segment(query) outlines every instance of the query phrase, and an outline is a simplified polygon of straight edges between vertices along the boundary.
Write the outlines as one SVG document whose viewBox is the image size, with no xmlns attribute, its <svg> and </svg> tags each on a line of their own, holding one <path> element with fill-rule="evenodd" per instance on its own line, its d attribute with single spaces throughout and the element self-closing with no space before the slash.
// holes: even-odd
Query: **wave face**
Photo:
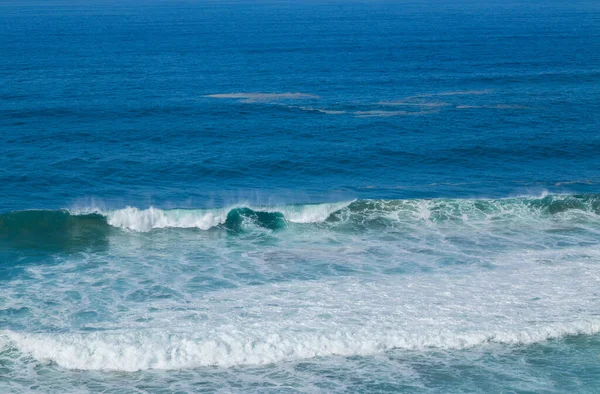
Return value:
<svg viewBox="0 0 600 394">
<path fill-rule="evenodd" d="M 101 246 L 110 230 L 104 217 L 100 214 L 78 215 L 73 215 L 64 210 L 58 211 L 32 211 L 13 212 L 0 215 L 0 245 L 5 243 L 23 248 L 42 249 L 75 249 L 92 245 Z"/>
</svg>

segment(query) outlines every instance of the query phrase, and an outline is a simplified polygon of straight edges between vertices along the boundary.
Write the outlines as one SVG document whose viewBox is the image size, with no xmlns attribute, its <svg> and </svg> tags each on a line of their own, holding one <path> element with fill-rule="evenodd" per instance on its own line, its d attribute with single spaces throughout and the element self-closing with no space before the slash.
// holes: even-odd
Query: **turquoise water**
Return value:
<svg viewBox="0 0 600 394">
<path fill-rule="evenodd" d="M 166 393 L 177 392 L 597 392 L 600 385 L 600 145 L 598 112 L 600 108 L 600 9 L 595 2 L 474 3 L 426 2 L 244 2 L 54 2 L 0 3 L 0 351 L 0 392 L 53 392 Z"/>
</svg>

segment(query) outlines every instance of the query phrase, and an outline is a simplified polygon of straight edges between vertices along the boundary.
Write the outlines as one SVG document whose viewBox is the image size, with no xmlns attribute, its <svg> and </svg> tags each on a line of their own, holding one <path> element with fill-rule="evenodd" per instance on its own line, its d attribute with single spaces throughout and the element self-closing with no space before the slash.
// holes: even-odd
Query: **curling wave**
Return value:
<svg viewBox="0 0 600 394">
<path fill-rule="evenodd" d="M 135 208 L 127 208 L 105 213 L 108 224 L 115 227 L 144 232 L 160 228 L 197 228 L 203 230 L 207 230 L 220 225 L 224 225 L 230 229 L 239 229 L 244 222 L 251 221 L 263 227 L 274 229 L 284 227 L 286 222 L 297 223 L 313 223 L 325 221 L 331 214 L 350 205 L 350 201 L 329 204 L 290 205 L 275 207 L 259 207 L 241 206 L 227 209 L 193 210 L 182 209 L 164 210 L 153 208 L 142 210 Z"/>
</svg>

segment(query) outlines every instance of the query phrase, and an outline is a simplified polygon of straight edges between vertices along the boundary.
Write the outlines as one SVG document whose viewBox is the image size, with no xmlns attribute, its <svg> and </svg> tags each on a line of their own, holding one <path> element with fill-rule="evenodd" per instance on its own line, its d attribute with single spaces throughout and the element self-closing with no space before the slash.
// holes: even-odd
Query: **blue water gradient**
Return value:
<svg viewBox="0 0 600 394">
<path fill-rule="evenodd" d="M 600 385 L 600 265 L 600 4 L 596 1 L 285 1 L 4 1 L 0 1 L 0 332 L 0 391 L 7 392 L 502 392 L 597 392 Z"/>
</svg>

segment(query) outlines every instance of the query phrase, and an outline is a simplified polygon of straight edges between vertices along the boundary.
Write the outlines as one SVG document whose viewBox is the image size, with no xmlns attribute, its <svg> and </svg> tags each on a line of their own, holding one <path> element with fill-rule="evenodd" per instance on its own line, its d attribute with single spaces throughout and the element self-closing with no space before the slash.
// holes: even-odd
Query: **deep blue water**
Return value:
<svg viewBox="0 0 600 394">
<path fill-rule="evenodd" d="M 457 392 L 596 392 L 600 386 L 600 116 L 600 4 L 596 1 L 371 1 L 124 1 L 0 1 L 0 392 L 187 392 L 210 391 L 239 392 Z"/>
</svg>

